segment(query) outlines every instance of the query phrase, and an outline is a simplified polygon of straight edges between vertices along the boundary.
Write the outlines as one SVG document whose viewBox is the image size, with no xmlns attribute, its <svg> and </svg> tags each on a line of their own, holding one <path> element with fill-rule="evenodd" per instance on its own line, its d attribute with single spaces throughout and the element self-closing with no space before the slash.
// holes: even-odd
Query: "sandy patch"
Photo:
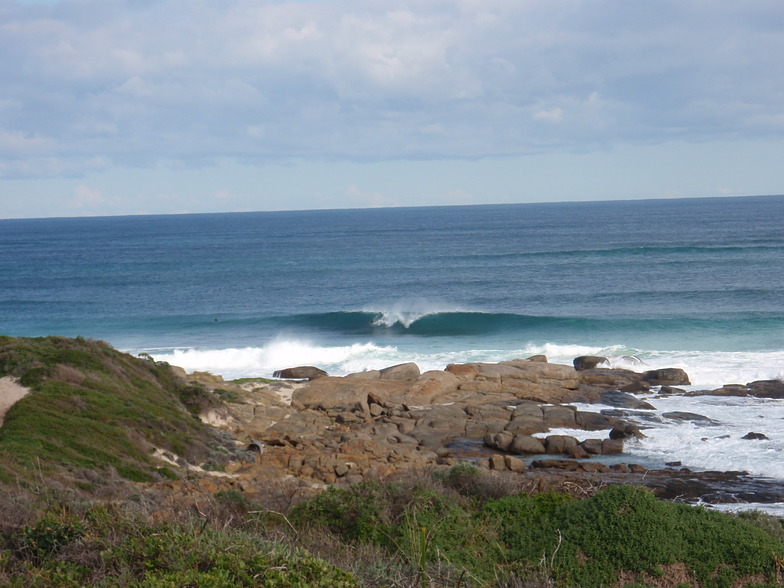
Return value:
<svg viewBox="0 0 784 588">
<path fill-rule="evenodd" d="M 0 426 L 2 426 L 6 412 L 19 400 L 28 394 L 31 391 L 26 387 L 19 385 L 12 377 L 4 377 L 0 379 Z"/>
<path fill-rule="evenodd" d="M 261 385 L 255 382 L 250 382 L 242 384 L 242 388 L 249 392 L 260 390 L 274 394 L 279 400 L 287 406 L 291 406 L 292 395 L 295 390 L 309 383 L 308 381 L 294 380 L 296 381 L 278 381 L 268 384 Z"/>
</svg>

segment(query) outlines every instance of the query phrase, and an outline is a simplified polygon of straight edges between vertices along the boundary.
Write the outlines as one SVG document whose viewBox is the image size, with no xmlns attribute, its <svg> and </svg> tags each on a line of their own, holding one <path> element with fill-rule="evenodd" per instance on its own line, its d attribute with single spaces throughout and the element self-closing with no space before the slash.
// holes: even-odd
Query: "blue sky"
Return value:
<svg viewBox="0 0 784 588">
<path fill-rule="evenodd" d="M 639 0 L 419 0 L 303 1 L 211 0 L 0 0 L 0 218 L 654 198 L 784 194 L 784 3 L 777 0 Z"/>
</svg>

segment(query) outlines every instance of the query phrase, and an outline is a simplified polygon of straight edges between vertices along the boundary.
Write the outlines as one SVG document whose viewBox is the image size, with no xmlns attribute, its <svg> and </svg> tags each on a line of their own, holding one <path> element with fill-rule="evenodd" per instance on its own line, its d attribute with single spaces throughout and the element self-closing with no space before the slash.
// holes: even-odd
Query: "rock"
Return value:
<svg viewBox="0 0 784 588">
<path fill-rule="evenodd" d="M 511 421 L 505 426 L 504 430 L 514 434 L 529 435 L 535 433 L 543 433 L 549 431 L 549 427 L 544 422 L 541 417 L 537 418 L 534 416 L 523 415 L 518 417 L 513 417 Z"/>
<path fill-rule="evenodd" d="M 756 397 L 778 399 L 784 398 L 784 381 L 780 380 L 763 380 L 751 382 L 747 386 L 750 395 Z"/>
<path fill-rule="evenodd" d="M 506 455 L 504 458 L 505 465 L 508 470 L 518 473 L 522 473 L 526 471 L 526 466 L 524 461 L 514 456 Z"/>
<path fill-rule="evenodd" d="M 749 440 L 767 440 L 769 439 L 765 434 L 753 432 L 749 432 L 740 439 Z"/>
<path fill-rule="evenodd" d="M 610 471 L 610 467 L 604 464 L 600 463 L 582 462 L 580 465 L 580 469 L 585 472 L 592 473 L 606 473 Z"/>
<path fill-rule="evenodd" d="M 380 379 L 381 375 L 379 370 L 366 370 L 368 371 L 358 372 L 346 375 L 345 377 L 351 379 L 369 380 L 371 381 Z"/>
<path fill-rule="evenodd" d="M 624 393 L 636 394 L 637 393 L 646 393 L 650 391 L 650 384 L 644 381 L 640 380 L 626 385 L 619 388 L 620 391 Z"/>
<path fill-rule="evenodd" d="M 606 439 L 602 441 L 601 450 L 601 455 L 609 455 L 621 453 L 623 452 L 623 441 L 619 439 Z"/>
<path fill-rule="evenodd" d="M 548 360 L 546 356 L 541 354 L 539 355 L 535 355 L 527 358 L 527 361 L 535 362 L 548 363 Z"/>
<path fill-rule="evenodd" d="M 659 390 L 659 394 L 685 394 L 685 390 L 680 388 L 664 385 L 662 385 Z"/>
<path fill-rule="evenodd" d="M 543 419 L 542 405 L 540 403 L 528 400 L 523 400 L 518 402 L 515 406 L 512 414 L 512 418 L 523 417 L 523 416 L 541 420 Z"/>
<path fill-rule="evenodd" d="M 541 440 L 529 435 L 516 435 L 507 450 L 507 451 L 513 454 L 543 454 L 546 452 L 543 444 Z"/>
<path fill-rule="evenodd" d="M 573 363 L 575 370 L 582 371 L 596 368 L 600 364 L 609 362 L 608 358 L 601 356 L 581 356 L 574 358 Z"/>
<path fill-rule="evenodd" d="M 418 364 L 411 362 L 388 367 L 380 370 L 380 379 L 385 380 L 402 380 L 406 381 L 411 380 L 416 380 L 421 374 Z"/>
<path fill-rule="evenodd" d="M 653 386 L 668 385 L 689 385 L 691 384 L 688 376 L 684 370 L 679 368 L 666 368 L 643 372 L 642 379 Z"/>
<path fill-rule="evenodd" d="M 694 413 L 677 411 L 674 411 L 661 414 L 662 417 L 674 420 L 689 421 L 704 425 L 714 425 L 719 424 L 708 417 Z"/>
<path fill-rule="evenodd" d="M 325 371 L 313 366 L 301 366 L 275 371 L 272 377 L 286 379 L 304 379 L 311 380 L 327 376 L 328 375 Z"/>
<path fill-rule="evenodd" d="M 600 414 L 591 412 L 577 411 L 575 414 L 575 422 L 581 429 L 594 431 L 604 429 L 608 429 L 615 425 L 617 421 L 615 418 Z"/>
<path fill-rule="evenodd" d="M 607 405 L 621 408 L 636 409 L 653 410 L 656 408 L 649 403 L 617 390 L 610 390 L 612 391 L 603 392 L 600 397 L 600 402 Z"/>
<path fill-rule="evenodd" d="M 512 443 L 515 437 L 513 433 L 507 431 L 503 431 L 499 433 L 485 435 L 484 440 L 484 444 L 488 447 L 503 451 L 507 451 Z"/>
<path fill-rule="evenodd" d="M 454 375 L 462 380 L 470 380 L 475 378 L 480 372 L 473 366 L 465 364 L 449 364 L 445 369 L 445 371 Z"/>
<path fill-rule="evenodd" d="M 569 460 L 536 460 L 531 463 L 531 468 L 540 469 L 555 469 L 567 471 L 577 471 L 581 466 L 580 462 Z"/>
<path fill-rule="evenodd" d="M 576 408 L 572 406 L 556 405 L 546 405 L 541 407 L 542 415 L 542 419 L 547 426 L 552 427 L 564 427 L 571 428 L 575 426 L 576 422 L 575 423 Z"/>
<path fill-rule="evenodd" d="M 507 468 L 505 460 L 503 455 L 494 455 L 489 458 L 489 463 L 490 469 L 495 470 L 506 470 Z"/>
<path fill-rule="evenodd" d="M 455 375 L 460 379 L 460 390 L 466 395 L 476 395 L 493 396 L 500 400 L 513 398 L 526 399 L 549 403 L 555 403 L 574 398 L 580 383 L 577 372 L 569 366 L 519 359 L 496 364 L 484 363 L 475 363 L 459 366 L 454 364 L 447 366 L 446 371 Z"/>
<path fill-rule="evenodd" d="M 292 401 L 300 404 L 306 409 L 310 409 L 328 411 L 351 412 L 356 410 L 369 414 L 368 397 L 368 391 L 361 386 L 341 385 L 346 383 L 339 378 L 323 378 L 321 383 L 317 386 L 310 385 L 295 390 L 292 395 Z M 321 385 L 328 382 L 333 385 Z"/>
<path fill-rule="evenodd" d="M 602 443 L 603 443 L 601 439 L 587 439 L 580 443 L 580 446 L 589 454 L 599 455 L 602 454 Z"/>
<path fill-rule="evenodd" d="M 567 454 L 571 451 L 579 444 L 575 437 L 563 435 L 548 435 L 545 439 L 545 449 L 547 454 L 555 455 L 562 454 Z"/>
<path fill-rule="evenodd" d="M 642 375 L 629 370 L 621 369 L 595 368 L 593 369 L 580 371 L 579 376 L 581 384 L 585 386 L 594 386 L 612 389 L 620 389 L 634 384 L 642 380 Z"/>
<path fill-rule="evenodd" d="M 419 405 L 423 405 L 448 402 L 453 401 L 460 396 L 458 388 L 460 383 L 459 378 L 450 372 L 433 370 L 419 375 L 406 394 L 405 400 L 410 403 Z"/>
<path fill-rule="evenodd" d="M 576 444 L 572 447 L 567 445 L 565 452 L 568 456 L 574 459 L 582 459 L 589 458 L 590 454 L 586 450 L 581 444 Z"/>
<path fill-rule="evenodd" d="M 622 440 L 631 438 L 643 439 L 645 436 L 640 430 L 638 426 L 634 424 L 623 424 L 621 425 L 617 425 L 610 431 L 609 436 L 610 439 L 618 439 Z"/>
</svg>

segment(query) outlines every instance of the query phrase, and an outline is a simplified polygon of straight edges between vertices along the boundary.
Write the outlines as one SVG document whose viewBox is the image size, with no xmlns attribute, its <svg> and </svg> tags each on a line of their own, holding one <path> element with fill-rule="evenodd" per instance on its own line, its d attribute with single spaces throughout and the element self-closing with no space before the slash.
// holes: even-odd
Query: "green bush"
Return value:
<svg viewBox="0 0 784 588">
<path fill-rule="evenodd" d="M 200 586 L 339 587 L 353 587 L 358 585 L 354 576 L 309 554 L 246 532 L 217 530 L 198 521 L 184 520 L 153 524 L 136 515 L 126 514 L 114 507 L 97 506 L 88 509 L 79 516 L 61 510 L 48 513 L 35 524 L 14 531 L 6 530 L 0 550 L 0 584 L 14 586 L 113 586 L 122 585 L 160 587 Z"/>
<path fill-rule="evenodd" d="M 364 541 L 384 542 L 388 536 L 387 528 L 381 516 L 384 506 L 383 487 L 377 482 L 369 481 L 356 484 L 344 489 L 332 486 L 314 498 L 293 507 L 288 518 L 295 524 L 304 527 L 316 526 L 325 528 L 345 541 L 352 542 Z"/>
<path fill-rule="evenodd" d="M 661 501 L 646 489 L 628 486 L 613 486 L 589 499 L 577 500 L 562 494 L 518 495 L 482 503 L 462 499 L 451 490 L 416 485 L 365 483 L 343 489 L 332 488 L 292 510 L 292 521 L 299 525 L 323 527 L 347 541 L 374 543 L 402 556 L 415 571 L 436 578 L 435 565 L 452 582 L 461 577 L 476 585 L 504 582 L 552 581 L 561 586 L 599 587 L 617 584 L 622 570 L 627 578 L 639 578 L 642 583 L 665 575 L 671 564 L 682 564 L 699 585 L 721 587 L 735 585 L 744 578 L 766 577 L 772 580 L 784 555 L 784 545 L 773 535 L 736 517 L 691 506 Z M 470 468 L 444 477 L 444 483 L 474 478 Z"/>
</svg>

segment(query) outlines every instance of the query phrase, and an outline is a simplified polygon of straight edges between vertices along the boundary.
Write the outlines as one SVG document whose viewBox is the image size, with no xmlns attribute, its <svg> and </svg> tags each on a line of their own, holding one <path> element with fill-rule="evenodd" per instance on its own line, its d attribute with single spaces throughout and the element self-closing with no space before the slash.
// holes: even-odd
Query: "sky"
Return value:
<svg viewBox="0 0 784 588">
<path fill-rule="evenodd" d="M 784 3 L 779 0 L 276 0 L 0 0 L 0 218 L 343 208 L 784 194 Z"/>
</svg>

